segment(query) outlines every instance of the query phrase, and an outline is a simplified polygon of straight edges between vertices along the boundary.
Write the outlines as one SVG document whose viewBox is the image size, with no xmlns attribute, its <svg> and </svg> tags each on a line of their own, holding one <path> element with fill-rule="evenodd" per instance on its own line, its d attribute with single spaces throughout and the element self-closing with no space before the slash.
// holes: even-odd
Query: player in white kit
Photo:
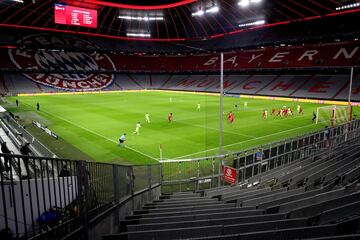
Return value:
<svg viewBox="0 0 360 240">
<path fill-rule="evenodd" d="M 140 123 L 139 121 L 136 125 L 135 131 L 132 133 L 135 134 L 139 135 L 139 130 L 141 127 Z"/>
<path fill-rule="evenodd" d="M 199 102 L 197 105 L 197 111 L 200 111 L 201 110 L 201 106 Z"/>
<path fill-rule="evenodd" d="M 146 113 L 145 115 L 145 119 L 147 123 L 150 123 L 150 117 L 149 113 Z"/>
</svg>

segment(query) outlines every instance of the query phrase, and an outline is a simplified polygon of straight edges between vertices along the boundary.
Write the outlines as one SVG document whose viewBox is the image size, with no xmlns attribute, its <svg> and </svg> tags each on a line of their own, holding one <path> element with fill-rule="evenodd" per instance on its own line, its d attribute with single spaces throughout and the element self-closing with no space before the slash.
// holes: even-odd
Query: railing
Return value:
<svg viewBox="0 0 360 240">
<path fill-rule="evenodd" d="M 225 155 L 183 160 L 166 160 L 160 161 L 163 166 L 163 185 L 162 187 L 164 192 L 181 191 L 197 191 L 220 186 L 223 184 L 221 180 L 223 174 L 221 166 L 226 165 L 231 166 L 237 169 L 238 183 L 244 183 L 249 179 L 259 174 L 286 164 L 313 156 L 321 151 L 344 143 L 360 136 L 360 120 L 353 120 L 352 122 L 332 128 L 328 128 L 294 138 L 286 139 L 247 150 Z M 257 154 L 263 157 L 256 158 Z"/>
<path fill-rule="evenodd" d="M 143 191 L 160 185 L 161 175 L 161 168 L 160 164 L 143 166 L 131 166 L 59 159 L 39 157 L 0 154 L 0 231 L 11 234 L 13 238 L 39 238 L 56 239 L 70 233 L 79 228 L 83 229 L 83 237 L 87 234 L 86 230 L 89 221 L 125 200 L 132 200 L 137 191 Z"/>
</svg>

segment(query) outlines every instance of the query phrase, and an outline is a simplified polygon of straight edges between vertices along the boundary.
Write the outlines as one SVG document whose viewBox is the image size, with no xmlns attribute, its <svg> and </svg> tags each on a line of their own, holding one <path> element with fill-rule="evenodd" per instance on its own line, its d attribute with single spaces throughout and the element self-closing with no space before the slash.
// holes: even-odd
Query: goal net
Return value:
<svg viewBox="0 0 360 240">
<path fill-rule="evenodd" d="M 332 126 L 340 124 L 345 123 L 351 120 L 351 108 L 348 106 L 344 106 L 332 105 L 330 106 L 319 107 L 317 108 L 316 119 L 316 124 L 322 124 Z"/>
</svg>

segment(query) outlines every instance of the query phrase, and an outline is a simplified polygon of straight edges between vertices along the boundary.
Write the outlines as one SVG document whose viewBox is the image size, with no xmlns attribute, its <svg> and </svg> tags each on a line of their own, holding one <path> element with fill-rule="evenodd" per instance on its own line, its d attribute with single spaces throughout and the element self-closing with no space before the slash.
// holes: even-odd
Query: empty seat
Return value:
<svg viewBox="0 0 360 240">
<path fill-rule="evenodd" d="M 321 193 L 314 196 L 311 196 L 306 198 L 298 199 L 294 201 L 284 203 L 275 207 L 274 207 L 267 209 L 267 212 L 271 213 L 278 212 L 289 212 L 293 210 L 294 209 L 305 206 L 309 204 L 319 203 L 320 202 L 335 198 L 340 197 L 346 192 L 346 188 L 342 188 L 340 189 L 339 189 L 328 192 Z"/>
<path fill-rule="evenodd" d="M 273 200 L 272 200 L 259 204 L 258 207 L 259 208 L 263 209 L 268 208 L 279 205 L 285 203 L 298 200 L 299 199 L 305 198 L 316 195 L 324 191 L 321 189 L 316 189 L 314 190 L 308 191 L 301 193 L 296 194 L 292 194 L 288 196 L 284 196 L 280 198 Z"/>
<path fill-rule="evenodd" d="M 307 238 L 302 240 L 335 240 L 333 239 L 340 240 L 359 240 L 360 238 L 360 234 L 352 234 L 350 235 L 339 235 L 333 236 L 321 237 Z"/>
<path fill-rule="evenodd" d="M 103 239 L 105 240 L 118 239 L 122 237 L 126 236 L 128 240 L 144 240 L 155 239 L 160 240 L 177 239 L 194 237 L 199 237 L 214 236 L 221 235 L 222 229 L 222 225 L 215 225 L 213 226 L 194 227 L 184 228 L 166 229 L 143 231 L 133 232 L 129 232 L 116 235 L 105 236 Z"/>
<path fill-rule="evenodd" d="M 302 217 L 308 217 L 316 215 L 321 213 L 324 211 L 343 206 L 344 205 L 353 203 L 360 199 L 360 192 L 356 192 L 351 194 L 350 194 L 338 197 L 338 198 L 331 199 L 331 198 L 328 200 L 324 199 L 317 203 L 309 204 L 303 206 L 295 209 L 290 212 L 289 215 L 291 218 Z M 354 205 L 354 207 L 358 207 L 360 205 Z M 353 210 L 356 211 L 356 208 Z"/>
<path fill-rule="evenodd" d="M 296 194 L 302 193 L 306 190 L 303 188 L 300 188 L 296 189 L 287 191 L 283 191 L 275 193 L 274 193 L 264 196 L 257 197 L 249 199 L 243 201 L 242 204 L 243 207 L 252 206 L 258 206 L 263 203 L 265 203 L 271 201 L 289 196 Z"/>
<path fill-rule="evenodd" d="M 266 192 L 270 192 L 271 190 L 271 188 L 264 188 L 260 189 L 256 189 L 251 191 L 243 192 L 232 192 L 228 194 L 223 194 L 221 198 L 222 200 L 226 201 L 239 199 L 241 197 L 251 196 L 262 193 Z"/>
<path fill-rule="evenodd" d="M 344 205 L 329 209 L 325 211 L 323 211 L 319 217 L 318 223 L 320 224 L 331 223 L 350 216 L 356 215 L 360 215 L 360 201 L 357 201 L 346 204 L 344 202 Z"/>
<path fill-rule="evenodd" d="M 139 231 L 157 229 L 178 228 L 195 227 L 199 226 L 216 225 L 225 225 L 242 224 L 262 222 L 271 222 L 281 220 L 285 220 L 286 216 L 285 214 L 269 214 L 267 215 L 248 216 L 242 217 L 228 217 L 224 216 L 217 218 L 213 219 L 199 220 L 195 220 L 176 222 L 155 223 L 145 224 L 139 224 L 127 225 L 128 231 Z"/>
<path fill-rule="evenodd" d="M 152 223 L 169 222 L 174 221 L 172 222 L 179 221 L 195 220 L 212 219 L 222 217 L 231 217 L 250 216 L 259 215 L 263 214 L 264 210 L 249 210 L 247 211 L 232 212 L 226 213 L 220 213 L 200 214 L 191 215 L 175 216 L 166 217 L 146 218 L 146 217 L 139 219 L 140 223 Z"/>
<path fill-rule="evenodd" d="M 277 240 L 283 240 L 300 239 L 314 237 L 320 237 L 332 235 L 336 235 L 336 225 L 324 225 L 320 226 L 313 226 L 296 228 L 292 228 L 276 230 L 263 231 L 247 233 L 219 236 L 200 238 L 191 238 L 191 240 L 198 240 L 202 239 L 211 240 L 219 239 L 224 240 L 262 240 L 266 239 Z"/>
<path fill-rule="evenodd" d="M 224 203 L 216 204 L 210 203 L 212 204 L 204 204 L 197 206 L 180 206 L 164 208 L 149 207 L 148 210 L 151 213 L 171 212 L 178 211 L 187 210 L 185 211 L 196 210 L 212 209 L 216 208 L 218 209 L 227 208 L 231 208 L 235 207 L 235 204 L 233 203 Z"/>
<path fill-rule="evenodd" d="M 225 235 L 243 233 L 254 232 L 270 230 L 279 229 L 291 228 L 298 227 L 305 227 L 307 224 L 307 218 L 299 218 L 297 219 L 285 219 L 274 221 L 260 222 L 254 223 L 236 224 L 225 226 L 224 227 L 223 234 Z"/>
<path fill-rule="evenodd" d="M 150 213 L 142 214 L 142 216 L 151 217 L 158 217 L 173 216 L 177 216 L 195 214 L 215 213 L 222 213 L 226 214 L 228 212 L 235 212 L 242 211 L 253 210 L 256 208 L 254 207 L 245 207 L 241 208 L 237 207 L 233 207 L 231 208 L 226 208 L 220 209 L 216 208 L 210 209 L 200 210 L 180 211 L 169 212 L 161 213 Z"/>
</svg>

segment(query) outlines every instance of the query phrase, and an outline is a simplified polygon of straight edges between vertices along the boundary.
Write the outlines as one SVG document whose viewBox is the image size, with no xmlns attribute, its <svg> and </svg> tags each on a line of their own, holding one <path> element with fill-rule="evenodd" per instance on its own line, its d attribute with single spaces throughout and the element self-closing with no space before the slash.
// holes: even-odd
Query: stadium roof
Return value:
<svg viewBox="0 0 360 240">
<path fill-rule="evenodd" d="M 0 5 L 0 27 L 27 29 L 68 33 L 74 33 L 91 36 L 96 36 L 109 38 L 135 40 L 133 39 L 170 41 L 193 40 L 220 38 L 227 35 L 237 34 L 246 31 L 280 25 L 284 25 L 292 22 L 311 21 L 316 21 L 321 18 L 354 13 L 360 11 L 360 2 L 349 0 L 150 0 L 60 0 L 56 1 L 50 0 L 1 0 Z M 54 17 L 54 3 L 59 3 L 97 10 L 98 19 L 97 28 L 92 28 L 55 24 Z"/>
</svg>

